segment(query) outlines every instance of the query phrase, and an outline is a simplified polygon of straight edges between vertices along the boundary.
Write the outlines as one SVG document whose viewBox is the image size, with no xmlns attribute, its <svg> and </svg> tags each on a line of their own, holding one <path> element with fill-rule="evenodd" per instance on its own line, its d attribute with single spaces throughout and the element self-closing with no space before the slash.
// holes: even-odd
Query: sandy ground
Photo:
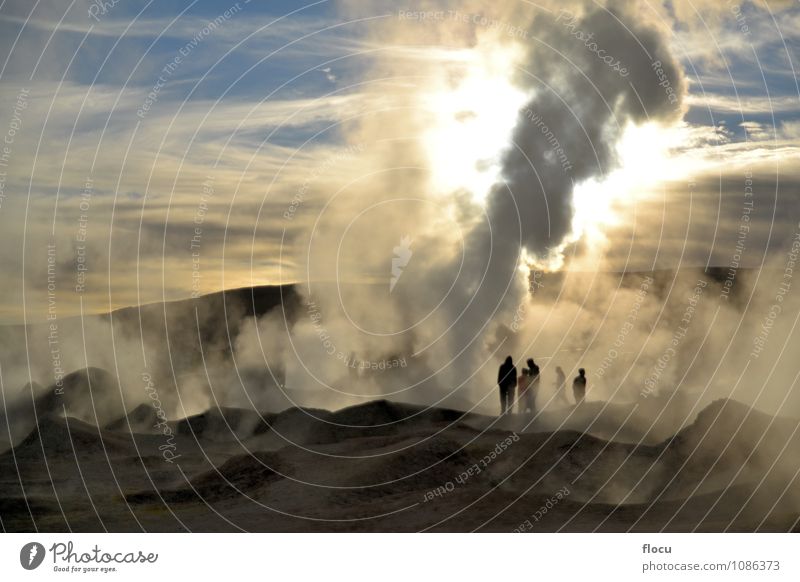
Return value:
<svg viewBox="0 0 800 582">
<path fill-rule="evenodd" d="M 662 435 L 656 422 L 649 423 L 652 430 L 635 430 L 650 412 L 592 403 L 543 415 L 532 423 L 519 415 L 500 419 L 455 411 L 376 401 L 334 412 L 294 408 L 274 415 L 236 409 L 219 409 L 158 427 L 155 411 L 146 404 L 102 428 L 50 411 L 40 416 L 37 427 L 0 457 L 0 517 L 4 531 L 566 531 L 798 531 L 800 499 L 796 476 L 800 467 L 800 441 L 795 420 L 769 417 L 731 400 L 715 401 L 675 435 Z"/>
</svg>

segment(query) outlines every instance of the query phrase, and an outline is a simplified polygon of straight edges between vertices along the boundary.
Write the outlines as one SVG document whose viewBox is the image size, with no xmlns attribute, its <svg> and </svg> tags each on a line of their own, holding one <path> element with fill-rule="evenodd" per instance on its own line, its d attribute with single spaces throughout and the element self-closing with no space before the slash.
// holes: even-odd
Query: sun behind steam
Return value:
<svg viewBox="0 0 800 582">
<path fill-rule="evenodd" d="M 476 203 L 483 203 L 492 187 L 503 182 L 502 157 L 515 145 L 513 141 L 514 128 L 535 94 L 518 86 L 513 80 L 523 68 L 524 53 L 519 44 L 512 42 L 490 42 L 490 36 L 485 36 L 472 48 L 450 50 L 449 61 L 438 68 L 418 93 L 419 111 L 427 121 L 422 136 L 423 149 L 429 162 L 430 186 L 433 194 L 446 195 L 459 190 L 468 191 Z M 584 269 L 599 264 L 607 241 L 605 231 L 635 217 L 635 206 L 645 198 L 657 195 L 655 191 L 663 181 L 688 179 L 693 169 L 692 164 L 674 153 L 688 140 L 685 125 L 678 124 L 670 126 L 657 122 L 649 122 L 642 125 L 627 124 L 616 147 L 617 159 L 599 176 L 574 184 L 572 230 L 559 246 L 540 251 L 535 256 L 523 250 L 522 263 L 525 269 L 559 270 L 565 267 L 564 252 L 576 240 L 586 239 L 590 255 L 573 261 L 572 268 Z M 528 163 L 540 174 L 555 170 L 552 160 L 528 159 Z M 565 171 L 556 165 L 557 172 Z"/>
<path fill-rule="evenodd" d="M 435 193 L 448 193 L 461 189 L 469 191 L 476 201 L 482 201 L 493 184 L 500 180 L 501 157 L 504 151 L 511 146 L 511 136 L 519 111 L 529 96 L 511 82 L 515 64 L 519 58 L 519 51 L 512 44 L 492 45 L 488 43 L 479 43 L 475 48 L 454 50 L 451 64 L 440 71 L 419 94 L 419 105 L 429 121 L 428 128 L 422 136 L 423 146 L 430 162 L 431 186 Z"/>
</svg>

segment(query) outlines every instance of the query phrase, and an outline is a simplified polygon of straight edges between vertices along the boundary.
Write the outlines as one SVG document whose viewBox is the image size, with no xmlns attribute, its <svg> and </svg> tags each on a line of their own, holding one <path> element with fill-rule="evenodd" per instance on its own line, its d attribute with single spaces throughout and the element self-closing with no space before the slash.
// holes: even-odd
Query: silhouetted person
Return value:
<svg viewBox="0 0 800 582">
<path fill-rule="evenodd" d="M 581 403 L 585 397 L 587 380 L 585 376 L 585 369 L 581 368 L 579 370 L 579 375 L 574 379 L 573 384 L 573 393 L 575 400 L 575 404 L 577 405 Z"/>
<path fill-rule="evenodd" d="M 525 411 L 533 414 L 535 411 L 535 400 L 539 390 L 540 374 L 540 368 L 535 363 L 533 359 L 529 358 L 526 363 L 528 364 L 528 385 L 526 391 L 524 401 L 521 397 L 521 402 L 524 402 Z"/>
<path fill-rule="evenodd" d="M 565 403 L 570 404 L 566 391 L 566 376 L 562 368 L 559 365 L 556 369 L 556 373 L 555 390 L 556 397 L 561 398 Z"/>
<path fill-rule="evenodd" d="M 498 374 L 498 383 L 500 391 L 501 410 L 501 414 L 507 413 L 514 402 L 514 394 L 517 381 L 517 370 L 513 363 L 512 357 L 508 356 L 503 364 L 500 366 Z"/>
<path fill-rule="evenodd" d="M 517 409 L 518 413 L 525 413 L 527 410 L 527 396 L 532 378 L 530 372 L 527 368 L 523 368 L 518 379 L 517 400 Z"/>
</svg>

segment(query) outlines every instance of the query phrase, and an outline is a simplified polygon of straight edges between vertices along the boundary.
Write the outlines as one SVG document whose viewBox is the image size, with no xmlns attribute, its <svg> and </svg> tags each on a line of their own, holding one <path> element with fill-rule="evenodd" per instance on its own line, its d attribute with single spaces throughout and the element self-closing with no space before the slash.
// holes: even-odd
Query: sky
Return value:
<svg viewBox="0 0 800 582">
<path fill-rule="evenodd" d="M 437 289 L 440 257 L 457 257 L 466 298 L 481 274 L 475 258 L 488 245 L 523 269 L 635 271 L 701 266 L 763 266 L 788 251 L 800 222 L 800 88 L 795 74 L 800 38 L 800 7 L 790 2 L 569 2 L 322 1 L 318 2 L 5 0 L 0 5 L 0 131 L 4 138 L 0 170 L 0 250 L 6 274 L 0 281 L 0 320 L 6 323 L 46 321 L 53 309 L 62 317 L 252 285 L 319 281 L 344 285 L 386 282 L 404 271 L 401 242 L 407 236 L 417 264 Z"/>
</svg>

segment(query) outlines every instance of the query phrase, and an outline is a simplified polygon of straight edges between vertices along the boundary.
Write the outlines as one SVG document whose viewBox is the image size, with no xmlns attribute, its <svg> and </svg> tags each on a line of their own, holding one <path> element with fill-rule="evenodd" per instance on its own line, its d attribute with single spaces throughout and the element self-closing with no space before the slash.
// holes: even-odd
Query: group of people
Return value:
<svg viewBox="0 0 800 582">
<path fill-rule="evenodd" d="M 510 355 L 499 368 L 498 379 L 498 385 L 500 390 L 501 414 L 513 413 L 516 402 L 518 413 L 534 415 L 535 410 L 535 400 L 539 389 L 540 377 L 540 369 L 532 357 L 526 360 L 528 368 L 523 368 L 520 376 Z M 581 404 L 585 397 L 587 381 L 584 368 L 579 368 L 579 375 L 574 378 L 572 386 L 575 405 Z M 566 404 L 571 404 L 566 394 L 566 376 L 561 367 L 556 367 L 556 380 L 555 385 L 556 397 L 562 399 Z"/>
</svg>

